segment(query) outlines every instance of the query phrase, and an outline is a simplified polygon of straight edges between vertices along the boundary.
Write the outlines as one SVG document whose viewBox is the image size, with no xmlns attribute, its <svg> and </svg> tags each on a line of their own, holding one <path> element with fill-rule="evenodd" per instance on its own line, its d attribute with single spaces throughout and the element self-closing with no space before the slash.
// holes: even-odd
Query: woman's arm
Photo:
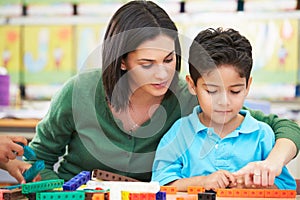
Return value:
<svg viewBox="0 0 300 200">
<path fill-rule="evenodd" d="M 45 160 L 45 169 L 40 172 L 42 179 L 57 179 L 58 176 L 53 167 L 59 161 L 59 157 L 63 156 L 66 152 L 66 148 L 70 140 L 71 140 L 71 136 L 74 130 L 74 125 L 72 116 L 72 98 L 73 82 L 69 80 L 62 88 L 53 98 L 48 112 L 44 118 L 39 122 L 36 128 L 36 133 L 29 145 L 35 153 L 38 160 Z"/>
<path fill-rule="evenodd" d="M 263 122 L 267 123 L 273 130 L 275 134 L 275 137 L 276 141 L 280 138 L 284 138 L 288 139 L 294 143 L 295 144 L 289 143 L 285 143 L 292 149 L 293 151 L 296 146 L 296 150 L 292 156 L 291 158 L 289 154 L 288 157 L 284 158 L 286 164 L 293 158 L 296 156 L 300 148 L 300 128 L 298 124 L 290 120 L 286 119 L 280 118 L 276 115 L 272 114 L 266 116 L 263 112 L 254 110 L 249 110 L 252 116 L 256 119 Z M 286 147 L 285 145 L 283 151 L 286 151 Z M 281 150 L 282 145 L 278 146 Z M 289 152 L 292 153 L 294 152 Z"/>
<path fill-rule="evenodd" d="M 250 110 L 252 116 L 258 120 L 267 123 L 273 130 L 275 135 L 276 141 L 274 146 L 272 150 L 268 156 L 264 161 L 252 162 L 247 165 L 238 171 L 233 174 L 236 176 L 244 176 L 245 184 L 247 187 L 254 183 L 257 186 L 269 186 L 273 185 L 276 176 L 280 175 L 282 168 L 296 156 L 298 152 L 300 144 L 300 127 L 295 123 L 289 120 L 285 119 L 281 119 L 274 115 L 264 115 L 263 112 Z M 257 179 L 253 179 L 254 170 L 257 173 L 261 174 L 261 178 Z"/>
</svg>

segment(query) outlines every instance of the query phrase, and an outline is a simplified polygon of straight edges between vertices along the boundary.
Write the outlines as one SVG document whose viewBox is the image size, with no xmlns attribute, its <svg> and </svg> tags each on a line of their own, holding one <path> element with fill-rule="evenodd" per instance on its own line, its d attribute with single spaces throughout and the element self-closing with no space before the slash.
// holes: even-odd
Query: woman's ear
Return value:
<svg viewBox="0 0 300 200">
<path fill-rule="evenodd" d="M 127 69 L 124 59 L 122 59 L 121 62 L 121 68 L 120 66 L 121 70 L 126 71 Z"/>
<path fill-rule="evenodd" d="M 193 95 L 196 95 L 196 90 L 195 92 L 196 87 L 193 80 L 192 79 L 190 75 L 186 75 L 186 81 L 188 85 L 189 92 Z"/>
</svg>

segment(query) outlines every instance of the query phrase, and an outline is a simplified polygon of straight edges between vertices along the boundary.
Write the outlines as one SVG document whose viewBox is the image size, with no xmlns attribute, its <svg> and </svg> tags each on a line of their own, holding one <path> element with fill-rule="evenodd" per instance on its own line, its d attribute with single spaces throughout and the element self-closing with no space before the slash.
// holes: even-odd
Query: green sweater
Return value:
<svg viewBox="0 0 300 200">
<path fill-rule="evenodd" d="M 120 174 L 144 181 L 151 181 L 151 170 L 156 148 L 161 138 L 177 119 L 192 112 L 193 107 L 197 104 L 197 99 L 188 92 L 186 84 L 183 80 L 179 81 L 178 89 L 169 97 L 163 100 L 161 106 L 154 114 L 151 119 L 144 124 L 138 130 L 133 133 L 128 133 L 122 129 L 122 124 L 119 120 L 114 118 L 106 102 L 101 77 L 101 70 L 92 70 L 80 74 L 69 80 L 53 98 L 51 104 L 50 109 L 42 121 L 38 124 L 35 136 L 29 145 L 36 153 L 38 159 L 45 161 L 46 169 L 41 172 L 42 179 L 52 179 L 61 178 L 65 180 L 69 180 L 82 171 L 90 171 L 94 169 L 100 169 Z M 280 119 L 273 115 L 265 116 L 262 112 L 256 111 L 251 111 L 252 116 L 261 121 L 268 123 L 274 130 L 276 134 L 276 138 L 288 138 L 294 141 L 299 150 L 300 142 L 300 129 L 298 125 L 288 120 Z M 53 171 L 54 164 L 58 161 L 59 157 L 62 157 L 57 173 Z"/>
</svg>

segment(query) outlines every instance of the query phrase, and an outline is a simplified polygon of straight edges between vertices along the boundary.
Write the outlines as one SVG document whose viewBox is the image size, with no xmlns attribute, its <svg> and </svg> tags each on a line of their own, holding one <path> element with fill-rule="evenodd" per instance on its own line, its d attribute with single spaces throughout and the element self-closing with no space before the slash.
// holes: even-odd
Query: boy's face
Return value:
<svg viewBox="0 0 300 200">
<path fill-rule="evenodd" d="M 248 86 L 246 88 L 246 78 L 241 78 L 239 74 L 232 65 L 221 65 L 212 71 L 203 75 L 198 79 L 196 87 L 192 81 L 187 79 L 191 90 L 197 95 L 200 106 L 203 112 L 203 116 L 205 120 L 205 125 L 210 126 L 226 124 L 234 120 L 242 107 L 245 99 L 248 93 L 251 82 L 251 77 L 248 82 Z"/>
</svg>

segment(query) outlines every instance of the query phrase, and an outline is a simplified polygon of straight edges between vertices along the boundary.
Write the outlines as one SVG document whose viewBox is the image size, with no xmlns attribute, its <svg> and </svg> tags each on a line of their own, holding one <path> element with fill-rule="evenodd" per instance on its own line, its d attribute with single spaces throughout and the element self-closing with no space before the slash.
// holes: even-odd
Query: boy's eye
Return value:
<svg viewBox="0 0 300 200">
<path fill-rule="evenodd" d="M 235 94 L 239 94 L 241 92 L 239 91 L 231 91 L 231 93 Z"/>
<path fill-rule="evenodd" d="M 217 90 L 207 90 L 208 95 L 209 94 L 213 94 L 217 92 Z"/>
</svg>

